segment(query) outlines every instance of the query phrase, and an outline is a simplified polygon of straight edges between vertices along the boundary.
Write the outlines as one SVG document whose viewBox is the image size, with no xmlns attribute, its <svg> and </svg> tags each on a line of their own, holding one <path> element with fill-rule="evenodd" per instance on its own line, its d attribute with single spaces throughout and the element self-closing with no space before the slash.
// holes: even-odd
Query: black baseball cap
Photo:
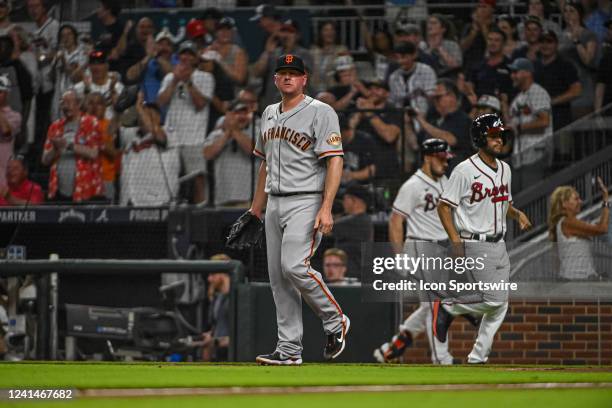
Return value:
<svg viewBox="0 0 612 408">
<path fill-rule="evenodd" d="M 217 25 L 217 29 L 222 28 L 234 29 L 236 27 L 236 23 L 234 19 L 230 17 L 224 17 L 219 21 Z"/>
<path fill-rule="evenodd" d="M 344 194 L 353 196 L 358 198 L 364 201 L 366 205 L 370 205 L 371 196 L 370 193 L 366 187 L 358 183 L 355 182 L 348 185 L 345 190 Z"/>
<path fill-rule="evenodd" d="M 393 50 L 395 53 L 402 54 L 414 54 L 418 51 L 416 47 L 413 43 L 409 42 L 403 42 L 396 45 Z"/>
<path fill-rule="evenodd" d="M 201 17 L 202 20 L 210 19 L 217 20 L 221 20 L 223 17 L 223 13 L 218 8 L 214 7 L 205 8 L 202 14 Z"/>
<path fill-rule="evenodd" d="M 390 90 L 388 83 L 382 80 L 378 79 L 372 79 L 374 80 L 367 81 L 364 83 L 368 88 L 375 87 L 384 89 L 388 91 Z"/>
<path fill-rule="evenodd" d="M 91 51 L 88 56 L 88 60 L 90 64 L 103 64 L 107 62 L 107 54 L 105 50 L 104 49 L 96 48 Z"/>
<path fill-rule="evenodd" d="M 197 45 L 193 42 L 189 40 L 185 40 L 187 41 L 182 42 L 179 47 L 178 52 L 179 55 L 185 52 L 188 52 L 194 55 L 194 56 L 198 56 L 198 50 Z"/>
<path fill-rule="evenodd" d="M 541 19 L 537 16 L 533 15 L 529 15 L 526 19 L 524 23 L 524 25 L 526 25 L 532 23 L 537 25 L 542 29 L 543 27 Z"/>
<path fill-rule="evenodd" d="M 262 4 L 257 6 L 255 10 L 256 14 L 249 19 L 251 21 L 257 21 L 263 17 L 271 17 L 279 20 L 280 14 L 273 5 L 266 4 Z"/>
<path fill-rule="evenodd" d="M 512 72 L 521 71 L 521 70 L 526 71 L 533 73 L 535 72 L 534 66 L 533 64 L 529 59 L 525 58 L 516 58 L 512 63 L 508 65 L 508 67 Z"/>
<path fill-rule="evenodd" d="M 303 60 L 299 56 L 292 54 L 284 54 L 279 57 L 276 64 L 275 73 L 282 69 L 293 69 L 305 74 L 306 72 Z"/>
<path fill-rule="evenodd" d="M 558 42 L 558 37 L 556 33 L 552 30 L 545 30 L 540 37 L 540 40 L 551 39 L 555 41 L 556 42 Z"/>
</svg>

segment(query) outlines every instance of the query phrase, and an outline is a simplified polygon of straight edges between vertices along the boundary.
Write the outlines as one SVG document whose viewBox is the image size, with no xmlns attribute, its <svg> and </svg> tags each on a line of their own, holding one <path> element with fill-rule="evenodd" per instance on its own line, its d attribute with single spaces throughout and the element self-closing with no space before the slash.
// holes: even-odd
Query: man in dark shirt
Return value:
<svg viewBox="0 0 612 408">
<path fill-rule="evenodd" d="M 32 85 L 33 81 L 31 75 L 20 59 L 13 58 L 15 45 L 11 36 L 0 36 L 0 75 L 6 75 L 13 85 L 9 98 L 9 105 L 15 111 L 20 113 L 22 117 L 27 118 L 29 111 L 31 101 L 34 95 Z"/>
<path fill-rule="evenodd" d="M 437 81 L 435 90 L 432 96 L 434 108 L 430 110 L 426 116 L 418 113 L 416 118 L 422 130 L 419 134 L 419 145 L 424 139 L 435 138 L 445 140 L 452 148 L 455 157 L 450 164 L 451 168 L 466 159 L 472 152 L 471 141 L 469 137 L 469 132 L 471 124 L 471 118 L 460 108 L 459 97 L 460 93 L 453 81 L 448 79 L 441 79 Z"/>
<path fill-rule="evenodd" d="M 604 24 L 607 29 L 607 40 L 603 46 L 603 56 L 599 66 L 596 82 L 595 99 L 595 110 L 598 111 L 603 107 L 611 103 L 612 103 L 612 24 L 612 17 Z M 612 112 L 608 112 L 608 115 L 612 115 Z"/>
<path fill-rule="evenodd" d="M 488 41 L 488 33 L 495 25 L 495 19 L 494 15 L 496 3 L 496 0 L 480 0 L 478 5 L 472 15 L 472 22 L 466 25 L 461 36 L 460 46 L 464 54 L 464 66 L 466 73 L 477 67 L 484 57 Z"/>
<path fill-rule="evenodd" d="M 212 74 L 215 80 L 215 87 L 209 115 L 207 134 L 213 130 L 218 119 L 224 114 L 226 109 L 235 96 L 234 84 L 219 64 L 218 59 L 218 53 L 209 50 L 203 52 L 200 56 L 200 62 L 199 69 L 203 71 Z"/>
<path fill-rule="evenodd" d="M 151 48 L 155 48 L 155 42 L 153 36 L 155 32 L 155 27 L 153 21 L 147 17 L 142 17 L 138 22 L 135 27 L 129 35 L 126 47 L 116 64 L 118 72 L 122 75 L 122 78 L 126 78 L 126 74 L 129 68 L 138 63 L 147 55 L 147 47 Z M 125 84 L 131 84 L 128 80 Z"/>
<path fill-rule="evenodd" d="M 344 155 L 344 166 L 342 180 L 342 185 L 352 182 L 367 183 L 373 179 L 375 175 L 376 169 L 374 162 L 374 154 L 376 146 L 368 134 L 353 128 L 347 115 L 339 115 L 339 119 Z"/>
<path fill-rule="evenodd" d="M 421 31 L 418 25 L 412 23 L 404 24 L 398 24 L 394 33 L 394 44 L 407 43 L 409 42 L 413 44 L 417 47 L 417 57 L 416 61 L 427 65 L 435 69 L 436 60 L 429 54 L 420 48 L 420 46 L 422 39 Z M 390 59 L 386 77 L 387 81 L 391 73 L 400 68 L 399 62 L 395 59 Z"/>
<path fill-rule="evenodd" d="M 345 215 L 336 220 L 334 225 L 333 236 L 335 240 L 334 246 L 343 250 L 348 254 L 348 275 L 354 277 L 360 278 L 362 266 L 361 259 L 361 244 L 365 242 L 373 242 L 374 236 L 374 228 L 370 217 L 367 212 L 371 199 L 370 192 L 363 186 L 355 183 L 348 186 L 345 191 L 342 203 Z"/>
<path fill-rule="evenodd" d="M 96 40 L 106 42 L 113 47 L 117 45 L 123 33 L 124 27 L 118 17 L 121 11 L 121 6 L 119 0 L 100 0 L 100 5 L 98 9 L 96 9 L 96 14 L 100 22 L 102 23 L 104 31 L 99 36 Z"/>
<path fill-rule="evenodd" d="M 511 56 L 512 61 L 518 58 L 527 58 L 535 63 L 539 58 L 540 48 L 541 42 L 540 42 L 543 31 L 541 20 L 536 16 L 528 16 L 524 24 L 525 30 L 524 32 L 526 44 L 516 49 Z"/>
<path fill-rule="evenodd" d="M 572 122 L 571 101 L 580 96 L 582 89 L 575 66 L 569 61 L 565 59 L 558 54 L 558 39 L 555 31 L 547 31 L 542 35 L 540 48 L 541 56 L 541 60 L 535 64 L 535 82 L 542 86 L 549 94 L 551 98 L 553 121 L 553 131 L 564 127 Z"/>
<path fill-rule="evenodd" d="M 394 109 L 387 102 L 389 95 L 389 90 L 387 85 L 382 82 L 372 82 L 368 84 L 368 89 L 370 96 L 367 98 L 362 97 L 358 99 L 356 104 L 358 109 L 369 110 L 357 113 L 355 118 L 356 128 L 370 135 L 376 147 L 375 150 L 374 161 L 376 169 L 376 180 L 391 180 L 399 178 L 399 161 L 396 147 L 397 141 L 400 136 L 401 114 L 394 112 L 386 112 L 382 111 Z M 370 110 L 381 110 L 381 112 L 373 112 Z"/>
<path fill-rule="evenodd" d="M 337 84 L 326 91 L 334 97 L 330 101 L 330 105 L 337 111 L 355 108 L 355 101 L 360 97 L 367 95 L 367 88 L 359 78 L 353 58 L 349 55 L 343 55 L 337 57 L 334 62 L 335 66 L 334 76 Z"/>
<path fill-rule="evenodd" d="M 506 36 L 503 32 L 498 29 L 492 29 L 487 35 L 487 58 L 481 61 L 479 65 L 472 71 L 469 77 L 469 81 L 472 85 L 476 94 L 480 96 L 484 94 L 493 95 L 498 97 L 504 94 L 508 95 L 508 101 L 514 93 L 510 76 L 510 71 L 508 67 L 510 62 L 503 52 Z"/>
</svg>

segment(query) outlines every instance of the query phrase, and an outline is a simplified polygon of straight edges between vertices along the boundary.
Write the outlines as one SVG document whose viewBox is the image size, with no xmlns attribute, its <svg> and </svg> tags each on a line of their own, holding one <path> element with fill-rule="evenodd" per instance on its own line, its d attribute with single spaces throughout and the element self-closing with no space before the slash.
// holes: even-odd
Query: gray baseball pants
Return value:
<svg viewBox="0 0 612 408">
<path fill-rule="evenodd" d="M 428 339 L 433 364 L 449 365 L 453 364 L 453 357 L 448 348 L 448 340 L 442 344 L 433 334 L 432 325 L 432 311 L 431 302 L 439 297 L 435 294 L 429 294 L 425 292 L 419 291 L 420 304 L 418 308 L 409 315 L 399 327 L 399 331 L 409 331 L 414 340 L 421 333 L 425 332 Z M 428 257 L 445 257 L 444 248 L 433 242 L 425 242 L 406 240 L 404 247 L 405 253 L 413 257 L 419 257 L 421 254 Z M 428 282 L 442 281 L 438 276 L 432 276 L 433 271 L 422 271 L 420 273 L 426 275 L 421 278 Z"/>
<path fill-rule="evenodd" d="M 472 350 L 468 357 L 468 363 L 485 363 L 491 351 L 494 337 L 504 320 L 508 307 L 508 291 L 482 291 L 482 302 L 476 303 L 456 303 L 446 309 L 453 315 L 464 314 L 480 315 L 482 318 L 476 340 Z M 504 242 L 494 243 L 488 243 L 466 242 L 465 246 L 466 256 L 475 258 L 486 254 L 484 270 L 479 272 L 473 270 L 475 281 L 496 282 L 503 280 L 509 282 L 510 263 Z"/>
<path fill-rule="evenodd" d="M 278 341 L 276 349 L 287 357 L 301 356 L 303 328 L 302 319 L 302 297 L 322 321 L 324 331 L 327 335 L 341 331 L 343 312 L 324 282 L 320 273 L 310 267 L 310 260 L 321 240 L 322 235 L 314 230 L 314 222 L 322 201 L 321 194 L 301 194 L 287 197 L 269 196 L 265 216 L 265 228 L 267 244 L 268 272 L 276 309 L 278 332 Z"/>
</svg>

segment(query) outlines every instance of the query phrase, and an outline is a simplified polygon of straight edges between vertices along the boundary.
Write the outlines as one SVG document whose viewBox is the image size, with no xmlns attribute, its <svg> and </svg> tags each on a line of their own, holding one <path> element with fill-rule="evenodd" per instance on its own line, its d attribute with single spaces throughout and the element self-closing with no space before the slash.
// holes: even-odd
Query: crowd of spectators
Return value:
<svg viewBox="0 0 612 408">
<path fill-rule="evenodd" d="M 250 153 L 259 128 L 258 112 L 280 98 L 272 80 L 275 58 L 284 53 L 300 54 L 309 69 L 308 92 L 340 112 L 345 158 L 343 188 L 351 184 L 397 187 L 419 164 L 418 142 L 431 137 L 445 139 L 457 154 L 451 168 L 473 152 L 467 132 L 472 118 L 482 112 L 498 112 L 515 133 L 512 143 L 506 149 L 506 156 L 517 172 L 515 189 L 524 188 L 546 176 L 553 158 L 571 149 L 571 141 L 553 142 L 553 132 L 612 101 L 612 25 L 610 0 L 526 0 L 526 16 L 511 16 L 493 0 L 477 0 L 467 22 L 451 15 L 432 13 L 421 20 L 400 19 L 371 27 L 364 18 L 358 28 L 367 52 L 365 60 L 340 43 L 339 27 L 333 19 L 322 20 L 313 33 L 312 47 L 302 42 L 306 28 L 271 5 L 260 5 L 246 26 L 237 27 L 235 19 L 212 7 L 185 24 L 185 39 L 145 16 L 136 21 L 122 19 L 120 1 L 100 0 L 95 15 L 101 29 L 91 36 L 81 34 L 74 25 L 60 23 L 49 12 L 49 1 L 27 0 L 28 29 L 10 20 L 11 1 L 0 1 L 0 205 L 19 203 L 28 188 L 32 194 L 25 202 L 96 202 L 126 205 L 158 205 L 179 200 L 219 206 L 247 207 L 253 188 L 253 175 L 258 164 Z M 263 52 L 250 60 L 242 38 L 255 29 L 264 34 Z"/>
</svg>

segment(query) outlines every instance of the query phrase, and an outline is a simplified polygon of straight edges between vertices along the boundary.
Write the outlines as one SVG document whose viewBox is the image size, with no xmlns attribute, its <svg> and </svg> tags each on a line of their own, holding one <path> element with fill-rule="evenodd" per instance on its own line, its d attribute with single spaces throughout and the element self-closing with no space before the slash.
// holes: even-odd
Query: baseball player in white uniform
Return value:
<svg viewBox="0 0 612 408">
<path fill-rule="evenodd" d="M 396 253 L 406 253 L 413 256 L 418 256 L 424 253 L 431 257 L 438 247 L 432 243 L 448 240 L 437 213 L 437 204 L 448 181 L 445 173 L 448 167 L 448 160 L 453 157 L 447 142 L 440 139 L 426 139 L 421 146 L 424 161 L 421 168 L 402 185 L 394 202 L 389 221 L 389 238 Z M 440 342 L 432 336 L 432 309 L 426 293 L 420 293 L 422 298 L 419 306 L 399 327 L 399 331 L 390 342 L 385 343 L 374 351 L 374 358 L 381 363 L 392 362 L 401 357 L 417 336 L 425 331 L 429 342 L 433 364 L 452 364 L 453 358 L 449 352 L 447 342 Z M 406 223 L 406 232 L 404 238 L 403 231 L 403 224 Z"/>
<path fill-rule="evenodd" d="M 282 96 L 281 102 L 267 106 L 262 115 L 260 136 L 256 139 L 254 154 L 264 160 L 260 166 L 255 194 L 250 209 L 251 213 L 261 218 L 266 205 L 265 224 L 269 278 L 276 308 L 278 335 L 276 350 L 272 353 L 258 356 L 256 362 L 266 365 L 298 365 L 302 363 L 302 297 L 322 321 L 327 338 L 324 355 L 327 360 L 335 359 L 344 350 L 350 323 L 318 272 L 311 268 L 310 260 L 323 235 L 331 232 L 333 225 L 331 209 L 342 176 L 343 152 L 337 114 L 330 106 L 303 94 L 308 79 L 303 61 L 298 55 L 287 54 L 278 58 L 274 78 L 275 84 Z"/>
<path fill-rule="evenodd" d="M 497 114 L 486 114 L 478 117 L 473 121 L 470 133 L 472 141 L 478 152 L 459 164 L 453 171 L 438 206 L 438 212 L 440 219 L 457 254 L 473 258 L 481 257 L 484 261 L 484 267 L 481 271 L 472 270 L 474 278 L 508 282 L 509 278 L 510 264 L 504 241 L 506 229 L 506 216 L 517 220 L 522 230 L 530 228 L 531 224 L 527 216 L 512 206 L 511 181 L 511 171 L 509 165 L 497 159 L 506 141 L 506 128 Z M 502 323 L 508 307 L 508 292 L 483 290 L 480 295 L 482 301 L 475 303 L 450 303 L 435 301 L 433 308 L 433 331 L 439 341 L 446 342 L 448 330 L 452 321 L 456 315 L 469 313 L 482 316 L 477 338 L 467 362 L 473 364 L 485 364 L 490 352 L 495 334 Z"/>
</svg>

